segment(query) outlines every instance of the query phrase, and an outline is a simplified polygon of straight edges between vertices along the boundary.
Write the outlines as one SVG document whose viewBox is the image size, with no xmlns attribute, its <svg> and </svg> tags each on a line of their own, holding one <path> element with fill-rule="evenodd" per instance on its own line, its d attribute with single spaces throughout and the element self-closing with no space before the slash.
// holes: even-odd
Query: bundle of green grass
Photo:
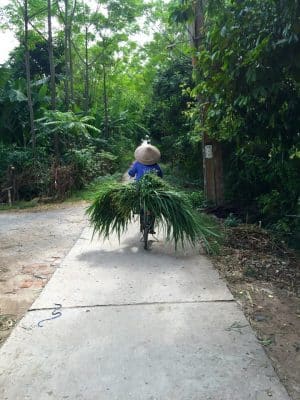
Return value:
<svg viewBox="0 0 300 400">
<path fill-rule="evenodd" d="M 200 240 L 209 252 L 215 251 L 216 246 L 219 236 L 218 229 L 207 216 L 194 211 L 186 195 L 174 188 L 154 174 L 150 173 L 144 176 L 140 181 L 128 184 L 124 184 L 117 182 L 109 182 L 102 185 L 99 189 L 94 201 L 87 210 L 94 229 L 94 234 L 97 233 L 107 239 L 112 233 L 117 233 L 118 237 L 127 229 L 128 225 L 133 219 L 135 214 L 139 214 L 141 209 L 150 210 L 156 219 L 156 223 L 163 228 L 166 234 L 166 239 L 174 241 L 176 248 L 179 242 L 183 245 L 187 242 L 195 246 Z"/>
</svg>

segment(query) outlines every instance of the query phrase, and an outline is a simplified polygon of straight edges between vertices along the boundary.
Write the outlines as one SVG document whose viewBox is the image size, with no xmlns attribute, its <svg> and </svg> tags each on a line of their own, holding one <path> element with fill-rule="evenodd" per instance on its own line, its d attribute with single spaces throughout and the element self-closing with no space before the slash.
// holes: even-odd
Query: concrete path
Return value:
<svg viewBox="0 0 300 400">
<path fill-rule="evenodd" d="M 145 252 L 139 242 L 138 226 L 132 225 L 120 244 L 116 238 L 105 242 L 96 239 L 91 242 L 91 231 L 87 228 L 30 310 L 16 328 L 0 351 L 0 400 L 82 399 L 87 400 L 264 400 L 289 400 L 288 395 L 278 379 L 269 361 L 228 289 L 208 260 L 191 249 L 174 252 L 174 247 L 163 240 L 153 244 L 151 251 Z M 63 305 L 58 318 L 45 321 L 38 328 L 38 322 L 51 317 L 56 303 Z"/>
</svg>

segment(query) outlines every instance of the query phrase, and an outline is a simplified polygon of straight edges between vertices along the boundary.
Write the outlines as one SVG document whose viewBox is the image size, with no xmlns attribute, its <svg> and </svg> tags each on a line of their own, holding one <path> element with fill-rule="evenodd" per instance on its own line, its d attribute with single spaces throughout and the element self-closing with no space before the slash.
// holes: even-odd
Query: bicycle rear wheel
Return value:
<svg viewBox="0 0 300 400">
<path fill-rule="evenodd" d="M 147 226 L 145 226 L 143 232 L 144 245 L 144 249 L 147 250 L 149 247 L 148 239 L 149 235 L 149 230 L 151 229 Z"/>
<path fill-rule="evenodd" d="M 144 248 L 146 251 L 149 247 L 149 242 L 148 240 L 151 227 L 151 217 L 149 213 L 142 212 L 141 217 L 141 228 L 143 236 Z"/>
</svg>

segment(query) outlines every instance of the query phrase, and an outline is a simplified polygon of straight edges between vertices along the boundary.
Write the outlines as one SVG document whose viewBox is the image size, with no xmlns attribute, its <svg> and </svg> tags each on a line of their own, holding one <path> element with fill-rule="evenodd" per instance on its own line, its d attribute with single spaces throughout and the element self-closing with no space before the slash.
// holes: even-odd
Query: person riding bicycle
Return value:
<svg viewBox="0 0 300 400">
<path fill-rule="evenodd" d="M 158 163 L 161 156 L 160 152 L 157 147 L 150 144 L 148 140 L 144 140 L 142 144 L 136 148 L 134 155 L 135 155 L 135 161 L 130 168 L 128 172 L 129 176 L 134 177 L 136 181 L 139 181 L 145 174 L 150 173 L 156 173 L 159 177 L 163 178 L 163 173 L 161 168 Z M 152 216 L 151 221 L 151 229 L 148 233 L 155 234 L 154 227 L 155 218 L 156 217 Z M 143 210 L 141 210 L 141 218 L 143 218 Z"/>
<path fill-rule="evenodd" d="M 128 172 L 130 176 L 135 178 L 138 182 L 145 174 L 151 172 L 155 172 L 159 177 L 163 176 L 162 170 L 157 162 L 159 161 L 161 156 L 159 151 L 156 147 L 152 145 L 144 142 L 141 146 L 137 147 L 134 154 L 135 156 L 135 161 L 130 168 Z"/>
</svg>

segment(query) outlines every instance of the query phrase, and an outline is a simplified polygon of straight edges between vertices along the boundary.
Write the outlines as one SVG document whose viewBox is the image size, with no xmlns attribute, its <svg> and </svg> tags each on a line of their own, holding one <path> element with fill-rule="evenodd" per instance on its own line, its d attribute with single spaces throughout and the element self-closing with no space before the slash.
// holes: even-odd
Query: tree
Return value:
<svg viewBox="0 0 300 400">
<path fill-rule="evenodd" d="M 29 22 L 28 7 L 28 0 L 24 0 L 24 39 L 25 57 L 26 79 L 27 93 L 28 107 L 30 119 L 30 128 L 32 144 L 33 154 L 35 157 L 36 138 L 35 131 L 34 116 L 32 99 L 31 88 L 31 84 L 30 61 L 29 49 L 28 36 L 28 26 Z"/>
<path fill-rule="evenodd" d="M 11 75 L 11 70 L 5 66 L 0 69 L 0 141 L 5 144 L 15 144 L 19 146 L 27 147 L 28 138 L 25 132 L 24 127 L 28 120 L 26 88 L 26 78 L 13 79 Z"/>
<path fill-rule="evenodd" d="M 55 69 L 55 65 L 53 49 L 52 27 L 52 4 L 51 0 L 47 0 L 47 9 L 48 31 L 48 52 L 49 58 L 50 80 L 50 84 L 51 102 L 51 106 L 52 110 L 56 110 L 56 98 Z"/>
<path fill-rule="evenodd" d="M 73 68 L 72 45 L 72 27 L 74 19 L 74 15 L 76 10 L 77 0 L 63 0 L 63 9 L 57 1 L 60 19 L 64 26 L 64 51 L 65 73 L 64 85 L 65 95 L 65 108 L 68 112 L 71 103 L 71 108 L 74 109 L 74 87 Z"/>
<path fill-rule="evenodd" d="M 222 205 L 224 201 L 223 165 L 221 144 L 209 135 L 207 131 L 202 130 L 202 149 L 203 171 L 203 181 L 206 200 L 210 203 L 217 205 Z M 198 57 L 199 51 L 201 47 L 203 38 L 205 37 L 205 28 L 204 24 L 206 11 L 211 2 L 207 0 L 196 0 L 192 2 L 182 0 L 179 5 L 175 6 L 172 10 L 171 17 L 177 23 L 182 23 L 186 24 L 190 39 L 193 51 L 192 62 L 195 72 L 197 71 Z M 203 94 L 197 93 L 197 99 L 199 106 L 199 116 L 203 126 L 204 124 L 208 101 Z M 197 80 L 197 73 L 195 73 L 196 78 Z"/>
<path fill-rule="evenodd" d="M 142 13 L 144 6 L 140 0 L 130 0 L 124 1 L 118 0 L 116 1 L 108 0 L 104 3 L 105 7 L 101 12 L 97 11 L 90 17 L 94 28 L 97 41 L 95 52 L 95 56 L 101 66 L 103 102 L 104 125 L 104 135 L 107 139 L 110 135 L 109 96 L 109 90 L 110 72 L 112 68 L 118 61 L 118 54 L 123 52 L 122 44 L 128 40 L 128 34 L 138 31 L 138 26 L 135 19 Z"/>
<path fill-rule="evenodd" d="M 299 160 L 294 154 L 300 143 L 298 134 L 300 98 L 299 85 L 299 60 L 292 55 L 298 54 L 300 43 L 297 33 L 299 29 L 298 17 L 300 13 L 299 4 L 292 1 L 287 3 L 268 1 L 262 3 L 257 0 L 247 0 L 242 2 L 222 2 L 222 8 L 207 16 L 205 37 L 199 53 L 197 93 L 208 99 L 204 127 L 211 137 L 226 142 L 227 157 L 225 168 L 227 187 L 227 198 L 246 209 L 256 211 L 259 217 L 267 223 L 285 219 L 287 214 L 296 214 L 300 190 Z"/>
</svg>

